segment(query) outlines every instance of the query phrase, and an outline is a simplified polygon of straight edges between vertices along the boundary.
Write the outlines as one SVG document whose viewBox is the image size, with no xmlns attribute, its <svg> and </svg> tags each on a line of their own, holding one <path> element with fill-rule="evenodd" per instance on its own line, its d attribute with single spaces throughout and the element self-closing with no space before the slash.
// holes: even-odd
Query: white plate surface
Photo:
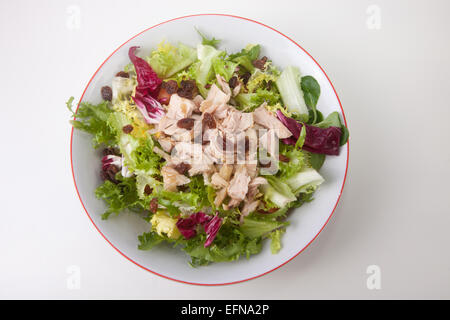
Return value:
<svg viewBox="0 0 450 320">
<path fill-rule="evenodd" d="M 149 271 L 170 279 L 195 284 L 213 285 L 234 283 L 254 278 L 267 273 L 286 263 L 302 251 L 320 232 L 331 216 L 339 199 L 345 181 L 348 159 L 348 144 L 342 147 L 338 157 L 328 156 L 321 172 L 326 181 L 315 194 L 315 200 L 295 210 L 288 218 L 291 223 L 282 239 L 283 249 L 277 254 L 272 256 L 267 240 L 261 253 L 253 256 L 248 260 L 244 258 L 230 263 L 216 263 L 205 267 L 193 268 L 188 265 L 189 258 L 183 251 L 163 245 L 148 251 L 137 250 L 137 235 L 149 230 L 149 224 L 131 213 L 125 213 L 105 221 L 99 216 L 105 211 L 105 203 L 95 198 L 94 191 L 101 182 L 99 177 L 100 163 L 100 151 L 92 149 L 91 136 L 75 130 L 72 136 L 71 156 L 75 184 L 81 201 L 88 215 L 98 230 L 111 245 L 129 260 Z M 222 40 L 220 47 L 228 52 L 237 52 L 249 43 L 260 44 L 262 48 L 261 54 L 267 56 L 278 66 L 282 68 L 290 65 L 299 66 L 302 75 L 311 75 L 316 78 L 321 87 L 321 94 L 317 107 L 325 116 L 334 111 L 343 113 L 337 95 L 323 70 L 300 46 L 285 36 L 271 28 L 251 20 L 225 15 L 198 15 L 176 19 L 160 24 L 141 33 L 124 44 L 111 55 L 97 71 L 89 83 L 82 97 L 82 101 L 97 103 L 101 102 L 100 87 L 110 84 L 112 77 L 128 63 L 128 49 L 132 46 L 140 46 L 139 55 L 147 54 L 163 40 L 175 43 L 182 42 L 196 47 L 200 40 L 194 26 L 208 35 Z"/>
</svg>

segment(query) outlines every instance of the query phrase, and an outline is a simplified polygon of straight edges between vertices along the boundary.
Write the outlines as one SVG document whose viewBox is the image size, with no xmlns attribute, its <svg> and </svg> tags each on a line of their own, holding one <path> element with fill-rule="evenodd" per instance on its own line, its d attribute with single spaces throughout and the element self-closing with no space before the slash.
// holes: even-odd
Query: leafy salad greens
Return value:
<svg viewBox="0 0 450 320">
<path fill-rule="evenodd" d="M 214 38 L 210 39 L 197 30 L 203 41 L 194 48 L 181 43 L 175 44 L 163 42 L 146 57 L 138 57 L 139 47 L 129 47 L 130 63 L 113 78 L 110 86 L 104 86 L 101 91 L 102 102 L 96 105 L 83 101 L 73 113 L 73 97 L 66 103 L 74 118 L 71 122 L 73 127 L 92 135 L 93 148 L 102 148 L 103 156 L 98 166 L 103 183 L 95 190 L 96 197 L 105 201 L 107 208 L 101 217 L 108 220 L 126 210 L 133 211 L 149 223 L 149 230 L 138 237 L 138 249 L 149 250 L 162 243 L 168 243 L 190 255 L 190 264 L 195 267 L 215 262 L 231 261 L 259 253 L 265 239 L 269 239 L 272 253 L 277 253 L 282 247 L 282 237 L 289 225 L 288 210 L 313 200 L 313 194 L 324 180 L 319 171 L 327 156 L 339 155 L 339 148 L 347 142 L 349 132 L 336 111 L 324 117 L 317 107 L 320 95 L 320 85 L 311 75 L 302 75 L 299 68 L 290 66 L 282 70 L 275 66 L 269 58 L 261 55 L 261 45 L 249 44 L 240 51 L 232 54 L 218 48 L 220 40 Z M 238 164 L 239 153 L 247 160 L 254 156 L 255 163 Z M 186 157 L 201 154 L 206 158 L 195 162 Z M 257 137 L 256 130 L 263 130 L 266 135 Z M 269 167 L 276 170 L 265 174 Z M 227 160 L 230 153 L 234 160 Z"/>
</svg>

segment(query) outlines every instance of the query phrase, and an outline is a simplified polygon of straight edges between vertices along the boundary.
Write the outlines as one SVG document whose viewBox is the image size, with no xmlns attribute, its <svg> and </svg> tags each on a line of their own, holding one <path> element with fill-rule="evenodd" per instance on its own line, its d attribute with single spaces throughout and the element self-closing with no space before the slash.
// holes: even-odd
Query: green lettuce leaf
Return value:
<svg viewBox="0 0 450 320">
<path fill-rule="evenodd" d="M 303 151 L 299 149 L 295 148 L 295 146 L 280 143 L 279 153 L 289 158 L 289 162 L 278 161 L 279 171 L 276 175 L 281 178 L 286 179 L 301 171 L 307 164 L 307 159 Z"/>
<path fill-rule="evenodd" d="M 281 243 L 281 236 L 285 233 L 286 229 L 287 228 L 281 228 L 274 231 L 269 234 L 269 238 L 271 239 L 271 245 L 270 243 L 271 253 L 274 254 L 275 254 L 279 252 L 282 246 Z"/>
<path fill-rule="evenodd" d="M 309 112 L 305 102 L 303 92 L 301 89 L 301 77 L 299 69 L 295 67 L 290 66 L 290 67 L 285 68 L 276 82 L 276 84 L 280 93 L 285 106 L 289 111 L 302 117 L 306 122 L 309 116 Z"/>
<path fill-rule="evenodd" d="M 280 96 L 277 92 L 266 90 L 268 89 L 258 88 L 255 93 L 241 93 L 237 95 L 235 99 L 238 105 L 236 109 L 247 112 L 252 112 L 263 103 L 266 102 L 270 105 L 277 105 L 280 101 Z"/>
<path fill-rule="evenodd" d="M 294 194 L 298 194 L 304 192 L 310 193 L 315 191 L 319 185 L 323 183 L 324 181 L 323 177 L 313 168 L 307 168 L 285 180 L 287 184 L 290 187 Z"/>
<path fill-rule="evenodd" d="M 93 146 L 97 149 L 100 145 L 113 146 L 117 144 L 117 135 L 115 129 L 109 124 L 108 120 L 113 111 L 109 108 L 109 104 L 106 100 L 96 106 L 87 102 L 81 102 L 78 109 L 74 114 L 72 104 L 73 100 L 72 96 L 66 104 L 68 108 L 74 115 L 74 120 L 70 121 L 73 127 L 88 133 L 92 135 Z"/>
<path fill-rule="evenodd" d="M 345 144 L 348 141 L 349 133 L 348 129 L 341 120 L 338 112 L 334 112 L 330 113 L 324 120 L 314 125 L 321 128 L 327 128 L 332 126 L 341 128 L 342 133 L 341 135 L 340 144 L 341 146 Z"/>
<path fill-rule="evenodd" d="M 217 48 L 217 47 L 221 41 L 222 40 L 216 39 L 214 37 L 210 39 L 208 38 L 196 28 L 195 28 L 197 32 L 201 37 L 202 39 L 202 43 L 203 45 L 207 45 L 211 46 L 215 48 Z"/>
<path fill-rule="evenodd" d="M 310 124 L 317 123 L 318 115 L 316 107 L 321 91 L 320 86 L 316 80 L 316 79 L 311 76 L 305 76 L 301 78 L 301 86 L 303 93 L 304 100 L 306 104 L 312 112 L 313 116 L 310 120 Z"/>
<path fill-rule="evenodd" d="M 238 63 L 229 60 L 219 56 L 219 57 L 214 58 L 212 63 L 213 65 L 214 72 L 216 75 L 218 74 L 224 77 L 227 82 L 228 82 L 233 75 L 238 64 Z"/>
<path fill-rule="evenodd" d="M 217 58 L 225 52 L 220 51 L 209 45 L 197 45 L 197 54 L 199 62 L 196 66 L 196 71 L 191 72 L 194 76 L 193 78 L 195 79 L 198 85 L 199 90 L 202 95 L 206 95 L 205 94 L 204 88 L 214 76 L 213 62 L 215 58 Z"/>
<path fill-rule="evenodd" d="M 229 59 L 237 63 L 241 66 L 247 70 L 252 73 L 255 69 L 252 62 L 257 59 L 258 59 L 260 52 L 260 45 L 255 45 L 249 44 L 251 45 L 248 45 L 238 53 L 232 54 L 229 57 Z"/>
<path fill-rule="evenodd" d="M 162 242 L 167 240 L 167 239 L 159 235 L 156 232 L 152 231 L 153 232 L 143 233 L 144 234 L 138 236 L 139 243 L 138 248 L 140 250 L 149 250 L 151 249 Z"/>
<path fill-rule="evenodd" d="M 155 143 L 151 137 L 140 138 L 136 138 L 129 134 L 125 134 L 121 129 L 126 125 L 131 124 L 131 121 L 126 116 L 126 115 L 120 112 L 115 112 L 109 116 L 108 122 L 116 133 L 118 145 L 125 160 L 125 165 L 127 165 L 128 169 L 132 171 L 143 171 L 147 174 L 160 174 L 160 169 L 164 163 L 161 156 L 154 152 Z"/>
<path fill-rule="evenodd" d="M 147 204 L 139 198 L 136 186 L 136 180 L 134 176 L 129 178 L 122 178 L 119 173 L 115 176 L 119 183 L 115 184 L 108 180 L 107 180 L 95 190 L 96 197 L 105 201 L 109 208 L 102 214 L 102 219 L 107 219 L 112 213 L 117 214 L 126 209 L 134 211 L 141 211 L 147 208 Z"/>
<path fill-rule="evenodd" d="M 252 254 L 256 254 L 260 252 L 262 248 L 262 239 L 260 238 L 251 239 L 246 236 L 232 224 L 224 224 L 220 229 L 212 245 L 206 248 L 203 246 L 206 239 L 206 234 L 200 233 L 186 242 L 186 246 L 182 249 L 191 256 L 191 266 L 195 267 L 199 266 L 206 265 L 212 262 L 220 262 L 237 260 L 241 256 L 246 256 L 248 259 Z"/>
<path fill-rule="evenodd" d="M 262 185 L 261 189 L 264 194 L 264 200 L 269 201 L 274 204 L 279 208 L 283 208 L 291 202 L 297 200 L 295 196 L 288 185 L 280 179 L 274 176 L 264 176 L 268 182 L 268 184 Z"/>
<path fill-rule="evenodd" d="M 261 237 L 268 234 L 274 230 L 289 224 L 288 222 L 282 222 L 274 220 L 270 221 L 257 219 L 256 217 L 246 216 L 240 228 L 241 232 L 246 236 L 252 239 Z"/>
<path fill-rule="evenodd" d="M 146 60 L 157 74 L 160 78 L 168 78 L 191 65 L 197 58 L 197 54 L 195 49 L 179 42 L 178 47 L 164 42 L 158 45 L 158 49 L 152 52 Z"/>
</svg>

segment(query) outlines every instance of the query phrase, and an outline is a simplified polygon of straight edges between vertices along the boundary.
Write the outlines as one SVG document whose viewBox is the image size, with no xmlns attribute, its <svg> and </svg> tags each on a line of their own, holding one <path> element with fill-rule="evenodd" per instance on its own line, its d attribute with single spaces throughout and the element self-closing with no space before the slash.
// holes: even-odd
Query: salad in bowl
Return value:
<svg viewBox="0 0 450 320">
<path fill-rule="evenodd" d="M 247 44 L 238 52 L 230 53 L 218 48 L 219 40 L 207 38 L 199 32 L 202 41 L 195 47 L 163 41 L 148 55 L 140 55 L 141 49 L 135 45 L 128 48 L 129 62 L 99 91 L 103 101 L 98 104 L 80 102 L 71 122 L 74 128 L 92 134 L 93 147 L 102 149 L 102 157 L 98 162 L 99 174 L 103 182 L 95 190 L 96 197 L 106 202 L 107 208 L 101 219 L 108 220 L 128 209 L 150 224 L 148 230 L 138 236 L 137 247 L 142 250 L 149 250 L 162 243 L 170 243 L 177 250 L 182 249 L 190 258 L 189 263 L 195 267 L 217 262 L 226 262 L 260 253 L 264 241 L 270 242 L 270 250 L 275 255 L 282 247 L 283 234 L 289 232 L 289 218 L 291 210 L 313 200 L 316 191 L 324 181 L 320 170 L 327 156 L 337 156 L 348 138 L 348 131 L 337 111 L 324 116 L 316 107 L 321 92 L 319 84 L 313 76 L 303 74 L 297 66 L 289 66 L 282 69 L 269 57 L 260 55 L 261 45 Z M 72 112 L 73 97 L 66 104 Z M 302 214 L 300 209 L 293 214 Z"/>
</svg>

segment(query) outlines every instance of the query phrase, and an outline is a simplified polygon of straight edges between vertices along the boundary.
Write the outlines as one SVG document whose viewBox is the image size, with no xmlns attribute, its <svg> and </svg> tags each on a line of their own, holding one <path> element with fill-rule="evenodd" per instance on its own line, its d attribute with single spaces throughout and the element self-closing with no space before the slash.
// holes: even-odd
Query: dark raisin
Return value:
<svg viewBox="0 0 450 320">
<path fill-rule="evenodd" d="M 144 189 L 144 194 L 148 196 L 149 195 L 151 194 L 153 190 L 152 189 L 148 184 L 147 184 Z"/>
<path fill-rule="evenodd" d="M 211 84 L 207 84 L 204 86 L 206 89 L 210 89 L 211 88 Z"/>
<path fill-rule="evenodd" d="M 184 119 L 180 119 L 177 123 L 177 125 L 179 128 L 183 128 L 187 130 L 191 130 L 194 126 L 195 120 L 191 118 L 182 118 Z"/>
<path fill-rule="evenodd" d="M 152 199 L 150 203 L 150 210 L 152 213 L 156 213 L 158 208 L 158 200 L 156 197 Z"/>
<path fill-rule="evenodd" d="M 249 79 L 251 76 L 250 72 L 247 72 L 242 75 L 240 77 L 245 85 L 248 83 Z"/>
<path fill-rule="evenodd" d="M 260 59 L 254 60 L 252 63 L 255 67 L 261 70 L 264 70 L 264 67 L 267 61 L 267 57 L 265 56 Z"/>
<path fill-rule="evenodd" d="M 161 87 L 161 88 L 165 89 L 168 94 L 173 94 L 177 92 L 178 88 L 178 83 L 174 80 L 168 80 L 170 81 L 166 81 L 162 82 Z"/>
<path fill-rule="evenodd" d="M 281 154 L 279 154 L 279 160 L 283 162 L 289 162 L 290 160 L 290 158 Z"/>
<path fill-rule="evenodd" d="M 119 182 L 115 179 L 115 177 L 116 173 L 120 172 L 118 167 L 114 165 L 111 165 L 101 172 L 101 178 L 104 180 L 108 180 L 116 184 Z"/>
<path fill-rule="evenodd" d="M 234 76 L 230 78 L 229 83 L 230 88 L 233 89 L 239 84 L 238 78 L 235 76 Z"/>
<path fill-rule="evenodd" d="M 198 93 L 198 89 L 195 80 L 182 80 L 180 83 L 180 87 L 177 92 L 177 94 L 181 97 L 189 99 L 193 99 Z"/>
<path fill-rule="evenodd" d="M 133 130 L 133 126 L 130 124 L 126 125 L 122 128 L 122 131 L 126 134 L 128 134 L 132 132 Z"/>
<path fill-rule="evenodd" d="M 102 156 L 113 155 L 120 155 L 120 153 L 117 149 L 112 147 L 107 147 L 109 148 L 105 148 L 102 153 L 104 155 Z"/>
<path fill-rule="evenodd" d="M 119 72 L 115 75 L 116 77 L 129 78 L 129 74 L 127 72 L 121 71 Z"/>
<path fill-rule="evenodd" d="M 119 172 L 119 168 L 118 167 L 114 165 L 110 165 L 107 170 L 108 171 L 114 174 L 117 174 L 115 173 Z"/>
<path fill-rule="evenodd" d="M 178 164 L 173 168 L 177 171 L 177 172 L 181 174 L 185 174 L 190 168 L 191 170 L 191 166 L 192 165 L 182 162 Z"/>
<path fill-rule="evenodd" d="M 104 100 L 108 101 L 112 101 L 112 91 L 111 87 L 107 86 L 105 86 L 101 88 L 101 95 L 103 99 Z"/>
<path fill-rule="evenodd" d="M 270 91 L 272 89 L 273 81 L 271 80 L 270 79 L 267 83 L 266 89 Z"/>
<path fill-rule="evenodd" d="M 204 128 L 208 127 L 211 129 L 215 129 L 216 127 L 216 122 L 213 116 L 209 113 L 205 112 L 203 115 L 202 125 Z"/>
</svg>

